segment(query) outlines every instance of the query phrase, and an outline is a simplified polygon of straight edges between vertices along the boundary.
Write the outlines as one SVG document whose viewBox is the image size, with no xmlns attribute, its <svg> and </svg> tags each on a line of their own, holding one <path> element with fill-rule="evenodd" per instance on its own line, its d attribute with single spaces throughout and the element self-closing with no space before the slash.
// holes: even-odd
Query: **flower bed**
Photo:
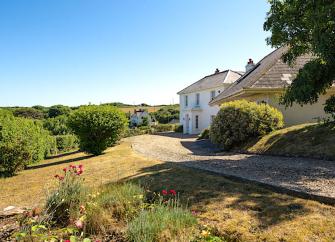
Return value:
<svg viewBox="0 0 335 242">
<path fill-rule="evenodd" d="M 37 208 L 23 214 L 20 220 L 20 232 L 15 234 L 17 241 L 81 241 L 85 242 L 96 241 L 186 241 L 202 241 L 210 236 L 210 232 L 198 226 L 195 211 L 190 211 L 180 205 L 178 192 L 173 189 L 163 189 L 159 191 L 150 191 L 132 183 L 119 183 L 107 185 L 94 189 L 89 189 L 83 185 L 84 178 L 82 176 L 84 169 L 83 165 L 71 165 L 64 168 L 62 172 L 54 175 L 57 185 L 56 189 L 48 194 L 45 207 L 41 209 Z"/>
</svg>

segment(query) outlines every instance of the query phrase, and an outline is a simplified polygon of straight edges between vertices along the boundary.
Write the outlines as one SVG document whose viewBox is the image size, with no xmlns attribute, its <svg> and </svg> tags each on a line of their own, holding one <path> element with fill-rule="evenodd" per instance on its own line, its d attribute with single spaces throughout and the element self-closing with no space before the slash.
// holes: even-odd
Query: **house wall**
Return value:
<svg viewBox="0 0 335 242">
<path fill-rule="evenodd" d="M 207 104 L 211 101 L 211 91 L 215 91 L 217 95 L 224 90 L 224 86 L 213 89 L 208 89 L 197 92 L 179 95 L 180 101 L 180 123 L 183 125 L 184 133 L 193 134 L 198 134 L 204 129 L 209 127 L 211 123 L 211 116 L 215 116 L 219 110 L 219 106 L 214 106 L 212 107 Z M 196 95 L 198 92 L 200 95 L 200 103 L 197 107 L 196 102 Z M 199 118 L 199 124 L 198 128 L 196 128 L 196 114 Z M 188 96 L 188 104 L 189 105 L 185 106 L 185 96 Z M 189 127 L 187 130 L 187 115 L 189 119 Z"/>
<path fill-rule="evenodd" d="M 259 102 L 262 101 L 266 101 L 270 105 L 276 108 L 282 112 L 284 117 L 285 126 L 290 126 L 305 123 L 314 123 L 318 121 L 318 119 L 329 117 L 324 111 L 324 102 L 335 92 L 331 91 L 333 92 L 329 92 L 325 95 L 320 96 L 318 102 L 312 105 L 309 104 L 302 106 L 295 104 L 291 107 L 286 108 L 285 106 L 279 104 L 280 93 L 274 94 L 276 93 L 268 94 L 260 94 L 250 97 L 244 98 L 250 101 L 255 101 Z"/>
</svg>

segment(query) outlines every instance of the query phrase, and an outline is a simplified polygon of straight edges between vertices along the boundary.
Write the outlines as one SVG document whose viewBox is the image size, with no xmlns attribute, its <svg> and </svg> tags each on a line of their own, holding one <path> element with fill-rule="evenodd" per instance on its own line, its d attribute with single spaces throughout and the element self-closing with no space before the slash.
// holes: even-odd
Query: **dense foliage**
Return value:
<svg viewBox="0 0 335 242">
<path fill-rule="evenodd" d="M 78 137 L 80 141 L 80 148 L 84 151 L 97 155 L 101 154 L 106 148 L 113 145 L 121 138 L 123 133 L 127 126 L 128 122 L 125 115 L 122 111 L 115 107 L 109 106 L 99 106 L 92 105 L 88 106 L 84 106 L 75 111 L 70 115 L 69 120 L 69 125 L 70 127 Z"/>
<path fill-rule="evenodd" d="M 179 105 L 169 105 L 171 106 L 166 106 L 161 108 L 157 111 L 153 113 L 154 116 L 156 120 L 160 123 L 164 124 L 168 123 L 173 120 L 178 119 L 179 119 Z"/>
<path fill-rule="evenodd" d="M 288 89 L 282 99 L 282 103 L 289 106 L 296 102 L 300 104 L 314 103 L 318 101 L 319 95 L 324 94 L 331 86 L 335 78 L 335 2 L 322 0 L 307 1 L 303 0 L 270 0 L 271 8 L 268 13 L 264 28 L 267 31 L 271 31 L 272 35 L 267 41 L 274 47 L 284 46 L 285 45 L 290 47 L 288 51 L 283 57 L 284 61 L 292 64 L 297 57 L 305 54 L 312 53 L 315 57 L 303 67 L 299 72 L 297 76 Z"/>
<path fill-rule="evenodd" d="M 43 111 L 33 108 L 25 107 L 21 107 L 23 108 L 18 108 L 13 111 L 14 116 L 19 117 L 35 119 L 42 119 L 44 118 L 44 114 Z"/>
<path fill-rule="evenodd" d="M 45 156 L 49 154 L 51 148 L 49 143 L 50 139 L 47 131 L 45 131 L 40 123 L 35 121 L 23 118 L 16 118 L 1 110 L 0 115 L 2 114 L 0 121 L 0 171 L 7 173 L 7 175 L 12 175 L 21 170 L 28 165 L 39 161 L 45 158 Z"/>
<path fill-rule="evenodd" d="M 69 128 L 67 123 L 68 121 L 68 117 L 65 115 L 61 115 L 54 118 L 49 118 L 44 120 L 43 124 L 44 128 L 51 132 L 52 135 L 63 135 L 70 134 L 71 132 L 70 128 Z"/>
<path fill-rule="evenodd" d="M 72 111 L 70 107 L 62 105 L 53 105 L 55 106 L 51 106 L 48 110 L 48 116 L 49 118 L 53 118 L 61 115 L 69 115 L 71 112 Z"/>
<path fill-rule="evenodd" d="M 325 112 L 331 115 L 334 120 L 335 120 L 335 96 L 331 96 L 328 100 L 326 100 L 325 106 L 324 108 Z"/>
<path fill-rule="evenodd" d="M 78 148 L 79 147 L 79 143 L 78 139 L 75 135 L 69 134 L 65 135 L 60 135 L 54 136 L 56 142 L 57 152 L 62 152 L 72 151 Z"/>
<path fill-rule="evenodd" d="M 235 101 L 224 103 L 214 120 L 210 128 L 210 138 L 212 142 L 227 150 L 248 140 L 252 137 L 261 136 L 279 128 L 283 127 L 283 116 L 281 112 L 274 108 L 266 104 L 258 104 L 244 100 Z"/>
<path fill-rule="evenodd" d="M 200 140 L 205 139 L 209 139 L 209 133 L 210 129 L 208 128 L 204 128 L 206 129 L 202 130 L 200 134 L 199 134 L 197 139 Z"/>
</svg>

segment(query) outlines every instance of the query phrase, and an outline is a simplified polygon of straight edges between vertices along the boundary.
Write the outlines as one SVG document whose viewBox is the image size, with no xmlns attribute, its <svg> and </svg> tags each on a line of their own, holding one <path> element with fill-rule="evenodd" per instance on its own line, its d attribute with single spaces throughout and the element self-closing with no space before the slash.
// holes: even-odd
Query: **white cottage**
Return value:
<svg viewBox="0 0 335 242">
<path fill-rule="evenodd" d="M 146 120 L 147 124 L 150 125 L 155 123 L 155 121 L 145 109 L 141 109 L 137 110 L 135 109 L 133 114 L 130 117 L 130 122 L 131 126 L 139 126 L 143 125 L 144 120 Z"/>
<path fill-rule="evenodd" d="M 234 71 L 230 70 L 226 70 L 221 72 L 217 69 L 216 69 L 215 73 L 211 75 L 206 76 L 198 81 L 194 83 L 182 90 L 177 93 L 180 98 L 180 122 L 183 126 L 184 133 L 191 134 L 197 134 L 210 125 L 213 119 L 219 110 L 219 106 L 209 106 L 209 102 L 211 101 L 224 90 L 243 75 L 243 72 Z"/>
</svg>

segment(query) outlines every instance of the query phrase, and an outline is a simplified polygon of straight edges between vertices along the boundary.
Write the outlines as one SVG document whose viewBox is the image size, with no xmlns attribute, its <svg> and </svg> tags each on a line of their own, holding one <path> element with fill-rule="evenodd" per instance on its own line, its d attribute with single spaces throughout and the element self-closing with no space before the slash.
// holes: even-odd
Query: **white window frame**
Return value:
<svg viewBox="0 0 335 242">
<path fill-rule="evenodd" d="M 199 129 L 199 115 L 195 115 L 195 129 Z"/>
<path fill-rule="evenodd" d="M 184 102 L 186 108 L 188 105 L 188 95 L 185 95 L 185 104 Z"/>
</svg>

